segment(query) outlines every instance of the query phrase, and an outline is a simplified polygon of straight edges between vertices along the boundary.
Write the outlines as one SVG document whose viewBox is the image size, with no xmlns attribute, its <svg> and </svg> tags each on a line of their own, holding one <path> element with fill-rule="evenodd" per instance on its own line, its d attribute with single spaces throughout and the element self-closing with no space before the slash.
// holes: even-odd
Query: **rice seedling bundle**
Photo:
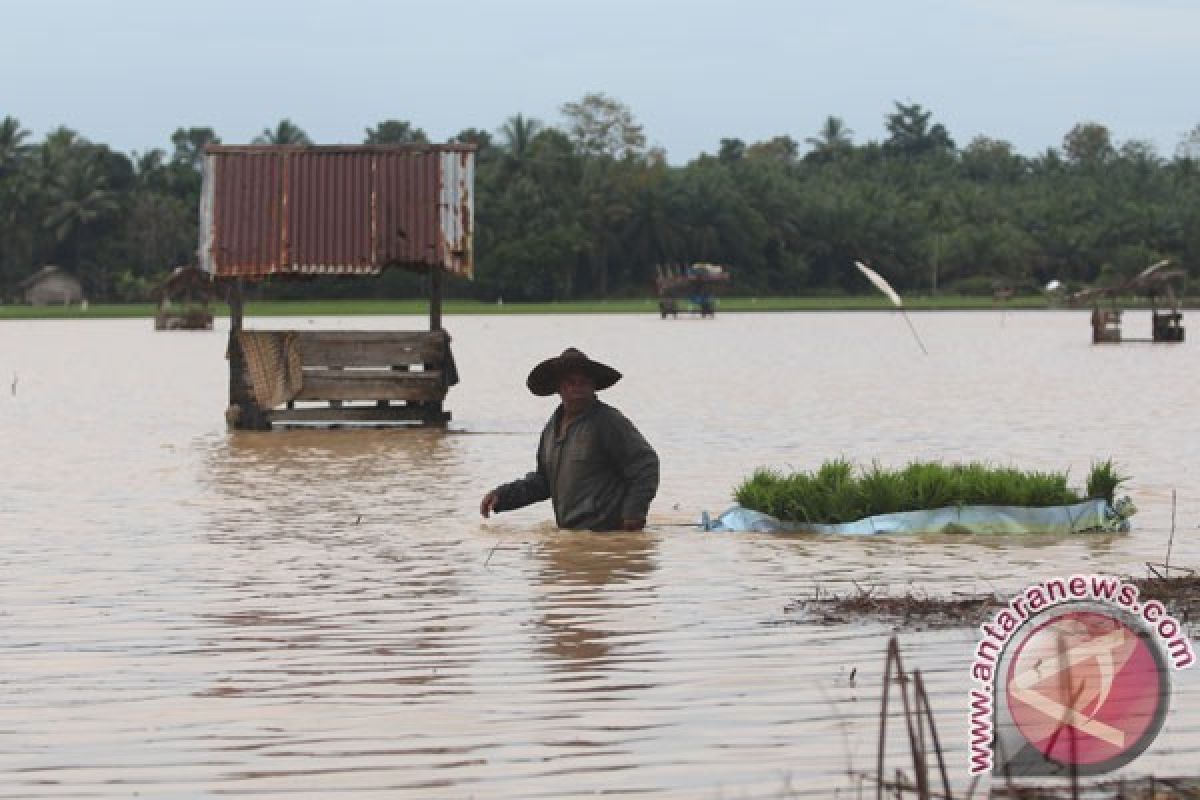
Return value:
<svg viewBox="0 0 1200 800">
<path fill-rule="evenodd" d="M 787 473 L 761 467 L 735 489 L 734 498 L 741 506 L 782 519 L 813 524 L 850 522 L 881 514 L 962 506 L 1014 506 L 1037 507 L 1068 505 L 1099 497 L 1112 504 L 1116 489 L 1129 478 L 1120 474 L 1111 459 L 1093 465 L 1082 494 L 1069 487 L 1067 473 L 1027 471 L 975 462 L 949 465 L 938 462 L 913 462 L 900 469 L 886 469 L 877 463 L 858 469 L 844 458 L 824 462 L 816 471 Z"/>
</svg>

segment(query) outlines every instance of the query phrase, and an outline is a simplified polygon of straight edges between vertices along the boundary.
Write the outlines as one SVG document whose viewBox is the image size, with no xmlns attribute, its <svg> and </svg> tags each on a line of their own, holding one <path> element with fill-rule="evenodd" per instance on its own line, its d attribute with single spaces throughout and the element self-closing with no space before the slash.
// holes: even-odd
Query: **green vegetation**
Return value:
<svg viewBox="0 0 1200 800">
<path fill-rule="evenodd" d="M 888 470 L 877 464 L 856 470 L 845 458 L 825 462 L 816 472 L 784 474 L 770 469 L 759 469 L 735 490 L 735 500 L 742 506 L 786 520 L 810 523 L 845 523 L 879 514 L 966 505 L 1052 506 L 1076 503 L 1090 497 L 1101 497 L 1111 503 L 1116 489 L 1129 478 L 1119 474 L 1111 459 L 1093 465 L 1084 497 L 1068 487 L 1066 473 L 1029 472 L 979 463 L 945 465 L 934 462 L 914 462 L 899 470 Z"/>
<path fill-rule="evenodd" d="M 1128 481 L 1130 476 L 1121 474 L 1111 458 L 1094 464 L 1088 478 L 1085 491 L 1088 498 L 1096 497 L 1103 498 L 1110 504 L 1114 503 L 1115 493 L 1120 486 Z"/>
<path fill-rule="evenodd" d="M 658 314 L 657 302 L 649 297 L 641 298 L 562 302 L 508 302 L 500 304 L 464 299 L 450 300 L 444 303 L 443 310 L 446 315 L 505 314 L 603 314 L 607 313 Z M 246 307 L 247 316 L 273 317 L 285 316 L 427 315 L 428 301 L 421 299 L 391 300 L 347 300 L 286 300 L 249 302 Z M 759 297 L 729 297 L 719 299 L 717 309 L 721 312 L 829 311 L 894 311 L 893 307 L 880 295 L 863 296 Z M 153 317 L 157 309 L 153 304 L 91 304 L 86 310 L 79 307 L 0 305 L 0 319 L 117 318 Z M 905 306 L 913 310 L 990 310 L 996 307 L 989 298 L 941 295 L 937 297 L 914 298 Z M 1044 309 L 1048 306 L 1042 297 L 1017 298 L 1005 307 L 1011 309 Z M 218 316 L 228 315 L 225 304 L 215 303 L 211 310 Z M 680 314 L 688 313 L 685 304 Z"/>
<path fill-rule="evenodd" d="M 245 308 L 248 317 L 283 317 L 428 315 L 428 302 L 420 299 L 382 300 L 287 300 L 250 302 Z M 562 302 L 498 304 L 472 300 L 450 300 L 442 306 L 445 315 L 602 314 L 659 314 L 656 301 L 644 298 Z M 894 311 L 894 307 L 878 294 L 869 296 L 722 298 L 716 307 L 720 313 L 758 312 Z M 92 304 L 85 310 L 79 307 L 0 305 L 0 319 L 69 319 L 152 318 L 158 309 L 152 304 Z M 917 297 L 906 303 L 907 308 L 918 311 L 993 310 L 997 308 L 988 298 L 945 295 L 934 297 Z M 1035 310 L 1048 308 L 1042 297 L 1016 298 L 1004 308 L 1011 310 Z M 215 316 L 228 316 L 228 308 L 218 302 L 211 309 Z M 1192 298 L 1182 303 L 1183 307 L 1196 307 L 1200 302 Z M 1138 308 L 1140 303 L 1131 301 L 1123 304 L 1127 308 Z"/>
<path fill-rule="evenodd" d="M 830 307 L 843 308 L 871 290 L 851 265 L 856 258 L 869 262 L 916 308 L 926 307 L 919 295 L 988 297 L 1000 286 L 1033 303 L 1048 279 L 1062 280 L 1069 288 L 1115 284 L 1162 258 L 1200 278 L 1200 126 L 1184 137 L 1173 156 L 1161 156 L 1144 141 L 1115 142 L 1103 124 L 1082 122 L 1064 133 L 1060 146 L 1023 156 L 1007 142 L 981 136 L 962 144 L 920 104 L 898 102 L 883 112 L 884 138 L 860 143 L 838 117 L 829 117 L 817 132 L 786 132 L 757 143 L 727 137 L 713 142 L 711 151 L 686 163 L 669 163 L 627 106 L 601 93 L 563 104 L 557 125 L 516 114 L 486 130 L 468 127 L 452 138 L 477 145 L 475 196 L 476 281 L 447 280 L 446 297 L 490 303 L 551 303 L 649 297 L 658 266 L 707 261 L 731 267 L 734 292 L 749 297 L 833 296 Z M 221 141 L 212 127 L 182 127 L 163 137 L 164 148 L 126 155 L 62 126 L 35 142 L 19 120 L 0 111 L 0 302 L 15 302 L 25 278 L 50 263 L 79 278 L 91 303 L 142 303 L 171 268 L 195 261 L 202 154 L 207 144 Z M 421 276 L 393 269 L 376 278 L 276 281 L 250 287 L 249 301 L 420 297 L 426 294 Z M 364 131 L 364 143 L 426 143 L 429 137 L 409 121 L 388 119 Z M 309 136 L 286 118 L 262 129 L 262 143 L 305 143 Z"/>
</svg>

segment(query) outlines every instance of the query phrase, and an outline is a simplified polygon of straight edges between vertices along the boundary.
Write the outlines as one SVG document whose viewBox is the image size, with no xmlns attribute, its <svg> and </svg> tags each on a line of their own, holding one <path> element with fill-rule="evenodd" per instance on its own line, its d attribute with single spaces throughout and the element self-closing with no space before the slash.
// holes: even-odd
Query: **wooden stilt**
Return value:
<svg viewBox="0 0 1200 800">
<path fill-rule="evenodd" d="M 227 294 L 227 299 L 230 307 L 231 317 L 231 333 L 236 333 L 242 331 L 243 321 L 243 300 L 242 289 L 243 281 L 239 278 L 232 282 L 229 286 L 229 290 Z"/>
<path fill-rule="evenodd" d="M 442 330 L 442 270 L 435 268 L 431 268 L 430 273 L 430 331 Z"/>
<path fill-rule="evenodd" d="M 442 331 L 442 315 L 443 277 L 442 270 L 437 268 L 430 268 L 430 309 L 429 326 L 431 332 Z M 423 423 L 428 426 L 444 426 L 451 416 L 443 410 L 443 402 L 441 398 L 433 402 L 422 404 Z M 445 369 L 445 363 L 423 365 L 425 369 Z M 447 344 L 446 352 L 450 352 Z"/>
<path fill-rule="evenodd" d="M 270 430 L 271 426 L 270 420 L 256 402 L 246 377 L 246 364 L 239 337 L 243 327 L 244 302 L 242 280 L 238 279 L 230 284 L 227 298 L 230 308 L 230 317 L 231 323 L 227 353 L 230 371 L 229 394 L 229 403 L 226 413 L 227 425 L 237 429 L 260 430 Z"/>
</svg>

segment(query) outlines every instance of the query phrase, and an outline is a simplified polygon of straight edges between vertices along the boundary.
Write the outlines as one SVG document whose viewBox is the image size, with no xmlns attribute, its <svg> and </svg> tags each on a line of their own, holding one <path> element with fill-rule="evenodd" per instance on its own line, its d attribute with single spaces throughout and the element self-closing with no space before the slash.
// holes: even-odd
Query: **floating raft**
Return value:
<svg viewBox="0 0 1200 800">
<path fill-rule="evenodd" d="M 810 533 L 861 536 L 914 533 L 987 534 L 1040 534 L 1113 533 L 1129 531 L 1128 519 L 1136 510 L 1127 497 L 1112 506 L 1103 499 L 1091 499 L 1077 504 L 1047 507 L 1003 506 L 959 506 L 882 514 L 847 523 L 827 524 L 782 521 L 769 515 L 736 505 L 714 518 L 703 512 L 700 524 L 701 530 L 719 532 Z"/>
</svg>

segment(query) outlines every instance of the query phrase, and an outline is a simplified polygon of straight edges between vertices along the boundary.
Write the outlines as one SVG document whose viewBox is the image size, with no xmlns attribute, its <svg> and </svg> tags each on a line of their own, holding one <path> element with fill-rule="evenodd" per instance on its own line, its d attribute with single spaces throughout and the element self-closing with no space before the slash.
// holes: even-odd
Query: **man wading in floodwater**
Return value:
<svg viewBox="0 0 1200 800">
<path fill-rule="evenodd" d="M 576 348 L 568 348 L 558 357 L 547 359 L 533 368 L 526 383 L 532 393 L 541 397 L 557 393 L 562 400 L 543 430 L 538 448 L 536 471 L 486 493 L 479 506 L 483 518 L 497 512 L 517 509 L 550 498 L 553 504 L 557 526 L 567 529 L 616 530 L 637 531 L 644 527 L 649 506 L 655 495 L 659 484 L 659 461 L 656 453 L 630 421 L 620 411 L 596 399 L 596 391 L 611 387 L 623 376 L 615 369 L 590 359 Z"/>
</svg>

